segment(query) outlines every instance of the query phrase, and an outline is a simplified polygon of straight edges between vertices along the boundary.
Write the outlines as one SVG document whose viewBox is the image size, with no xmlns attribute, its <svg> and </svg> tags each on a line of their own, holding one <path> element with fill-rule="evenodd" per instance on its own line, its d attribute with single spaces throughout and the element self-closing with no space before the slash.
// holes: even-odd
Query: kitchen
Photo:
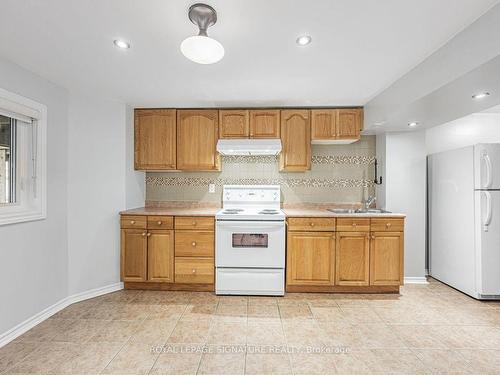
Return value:
<svg viewBox="0 0 500 375">
<path fill-rule="evenodd" d="M 204 373 L 498 373 L 500 357 L 500 322 L 498 266 L 497 182 L 500 104 L 498 43 L 500 8 L 497 1 L 379 3 L 337 1 L 291 6 L 286 2 L 217 2 L 196 5 L 185 1 L 119 4 L 85 4 L 55 0 L 36 5 L 7 1 L 0 42 L 0 145 L 2 165 L 0 172 L 1 293 L 8 308 L 0 312 L 0 374 L 71 373 L 133 374 Z M 272 27 L 281 16 L 281 28 Z"/>
</svg>

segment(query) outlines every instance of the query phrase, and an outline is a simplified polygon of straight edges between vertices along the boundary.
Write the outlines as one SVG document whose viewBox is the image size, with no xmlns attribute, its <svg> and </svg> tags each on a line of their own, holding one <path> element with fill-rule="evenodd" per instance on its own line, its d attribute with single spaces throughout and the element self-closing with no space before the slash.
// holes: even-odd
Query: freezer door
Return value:
<svg viewBox="0 0 500 375">
<path fill-rule="evenodd" d="M 474 159 L 475 181 L 475 189 L 487 189 L 489 190 L 500 189 L 500 144 L 478 144 L 474 146 Z"/>
<path fill-rule="evenodd" d="M 475 191 L 475 200 L 476 212 L 475 216 L 476 226 L 476 272 L 478 290 L 479 294 L 486 298 L 493 296 L 500 296 L 500 197 L 500 191 Z"/>
</svg>

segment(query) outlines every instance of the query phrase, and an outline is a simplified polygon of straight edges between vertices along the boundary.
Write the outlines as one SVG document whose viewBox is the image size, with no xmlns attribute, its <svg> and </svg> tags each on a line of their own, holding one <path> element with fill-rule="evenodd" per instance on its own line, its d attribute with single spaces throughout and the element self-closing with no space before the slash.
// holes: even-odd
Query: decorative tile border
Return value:
<svg viewBox="0 0 500 375">
<path fill-rule="evenodd" d="M 294 188 L 292 187 L 331 188 L 350 188 L 373 187 L 373 181 L 364 179 L 323 179 L 283 178 L 269 179 L 247 178 L 220 178 L 198 177 L 176 177 L 154 176 L 147 175 L 146 180 L 146 184 L 155 187 L 205 187 L 210 184 L 214 184 L 220 187 L 224 185 L 279 185 Z"/>
<path fill-rule="evenodd" d="M 311 160 L 313 164 L 333 164 L 356 165 L 370 165 L 374 163 L 376 157 L 364 156 L 331 155 L 313 155 Z M 273 164 L 278 162 L 278 156 L 222 156 L 223 163 L 238 164 Z"/>
</svg>

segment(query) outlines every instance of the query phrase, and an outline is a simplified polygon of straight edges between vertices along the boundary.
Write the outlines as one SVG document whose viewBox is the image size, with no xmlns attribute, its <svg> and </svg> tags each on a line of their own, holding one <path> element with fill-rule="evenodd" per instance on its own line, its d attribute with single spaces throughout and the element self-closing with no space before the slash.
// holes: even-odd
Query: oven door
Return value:
<svg viewBox="0 0 500 375">
<path fill-rule="evenodd" d="M 249 268 L 284 268 L 285 262 L 285 225 L 284 221 L 217 221 L 216 230 L 216 266 L 236 268 L 240 267 Z"/>
</svg>

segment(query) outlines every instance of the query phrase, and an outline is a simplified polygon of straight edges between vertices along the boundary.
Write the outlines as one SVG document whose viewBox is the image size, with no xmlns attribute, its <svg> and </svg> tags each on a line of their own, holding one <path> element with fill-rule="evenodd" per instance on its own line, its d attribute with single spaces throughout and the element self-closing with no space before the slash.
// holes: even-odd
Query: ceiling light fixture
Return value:
<svg viewBox="0 0 500 375">
<path fill-rule="evenodd" d="M 410 127 L 414 127 L 418 126 L 419 123 L 415 121 L 408 123 L 409 128 Z"/>
<path fill-rule="evenodd" d="M 217 20 L 217 13 L 213 8 L 205 4 L 198 3 L 191 6 L 188 12 L 188 16 L 192 23 L 198 26 L 199 30 L 198 35 L 189 37 L 183 40 L 180 47 L 181 51 L 186 58 L 200 64 L 212 64 L 221 60 L 224 55 L 224 48 L 221 43 L 214 39 L 208 37 L 207 32 L 208 27 L 213 26 Z"/>
<path fill-rule="evenodd" d="M 490 95 L 490 93 L 488 92 L 483 92 L 475 94 L 471 97 L 474 99 L 482 99 Z"/>
<path fill-rule="evenodd" d="M 296 43 L 301 46 L 304 46 L 310 44 L 312 40 L 311 36 L 307 35 L 302 35 L 296 39 Z"/>
<path fill-rule="evenodd" d="M 117 39 L 113 42 L 116 47 L 122 49 L 129 49 L 131 44 L 125 41 L 120 39 Z"/>
</svg>

